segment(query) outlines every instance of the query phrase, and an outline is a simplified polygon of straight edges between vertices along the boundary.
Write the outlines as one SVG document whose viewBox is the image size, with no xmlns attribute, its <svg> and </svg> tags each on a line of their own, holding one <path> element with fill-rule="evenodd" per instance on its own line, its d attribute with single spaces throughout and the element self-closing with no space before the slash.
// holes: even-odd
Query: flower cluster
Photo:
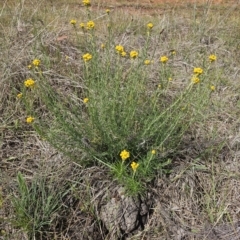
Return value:
<svg viewBox="0 0 240 240">
<path fill-rule="evenodd" d="M 153 22 L 152 24 L 151 22 L 147 24 L 147 27 L 150 31 L 152 29 L 154 25 L 153 26 Z"/>
<path fill-rule="evenodd" d="M 144 61 L 145 66 L 146 65 L 150 65 L 151 63 L 151 61 L 147 59 Z"/>
<path fill-rule="evenodd" d="M 90 0 L 84 0 L 82 1 L 83 5 L 89 7 L 87 6 L 91 6 L 91 4 Z"/>
<path fill-rule="evenodd" d="M 123 161 L 124 161 L 130 157 L 130 152 L 126 151 L 128 150 L 123 150 L 122 152 L 121 150 L 120 156 Z"/>
<path fill-rule="evenodd" d="M 78 25 L 82 28 L 86 27 L 85 26 L 85 24 L 83 22 Z"/>
<path fill-rule="evenodd" d="M 196 84 L 200 82 L 200 79 L 195 75 L 194 75 L 191 80 L 194 84 Z"/>
<path fill-rule="evenodd" d="M 83 101 L 85 104 L 89 101 L 89 98 L 84 98 Z"/>
<path fill-rule="evenodd" d="M 42 62 L 38 59 L 34 59 L 32 62 L 33 66 L 38 67 L 41 63 Z"/>
<path fill-rule="evenodd" d="M 22 93 L 18 93 L 17 96 L 18 99 L 22 98 L 23 94 Z"/>
<path fill-rule="evenodd" d="M 138 56 L 138 52 L 136 51 L 131 51 L 130 53 L 130 57 L 133 59 L 137 58 Z"/>
<path fill-rule="evenodd" d="M 160 62 L 165 63 L 168 61 L 168 57 L 167 56 L 163 56 L 161 57 L 160 58 Z"/>
<path fill-rule="evenodd" d="M 82 56 L 82 57 L 85 62 L 87 62 L 91 60 L 92 59 L 92 55 L 88 53 L 87 53 Z"/>
<path fill-rule="evenodd" d="M 197 76 L 201 75 L 203 73 L 203 69 L 199 67 L 198 68 L 194 68 L 193 73 Z"/>
<path fill-rule="evenodd" d="M 218 60 L 217 59 L 216 55 L 213 55 L 213 54 L 209 56 L 210 63 L 211 62 Z"/>
<path fill-rule="evenodd" d="M 210 89 L 213 91 L 215 91 L 215 86 L 213 85 L 209 87 L 211 88 Z"/>
<path fill-rule="evenodd" d="M 132 161 L 131 166 L 134 172 L 136 172 L 136 170 L 139 166 L 139 163 L 133 162 Z"/>
<path fill-rule="evenodd" d="M 70 21 L 70 25 L 71 23 L 74 27 L 76 25 L 77 21 L 74 19 L 73 19 Z"/>
<path fill-rule="evenodd" d="M 31 123 L 36 119 L 34 117 L 30 116 L 29 115 L 26 119 L 26 121 L 29 125 Z"/>
<path fill-rule="evenodd" d="M 25 87 L 29 88 L 33 88 L 35 85 L 35 81 L 32 79 L 30 78 L 26 80 L 25 81 L 24 83 Z"/>
<path fill-rule="evenodd" d="M 89 30 L 94 29 L 95 25 L 96 24 L 92 21 L 88 21 L 86 25 L 86 28 Z"/>
<path fill-rule="evenodd" d="M 121 45 L 117 45 L 115 48 L 116 51 L 121 54 L 123 51 L 124 53 L 124 47 Z"/>
</svg>

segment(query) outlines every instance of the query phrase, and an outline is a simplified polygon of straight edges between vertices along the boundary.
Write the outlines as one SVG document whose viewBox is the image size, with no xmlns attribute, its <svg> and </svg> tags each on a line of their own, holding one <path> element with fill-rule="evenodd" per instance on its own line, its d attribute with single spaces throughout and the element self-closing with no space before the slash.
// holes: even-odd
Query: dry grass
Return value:
<svg viewBox="0 0 240 240">
<path fill-rule="evenodd" d="M 240 19 L 238 15 L 239 7 L 236 3 L 227 8 L 219 7 L 181 10 L 169 8 L 159 16 L 157 9 L 147 12 L 140 19 L 138 13 L 143 10 L 116 9 L 111 13 L 115 23 L 116 40 L 126 41 L 132 36 L 136 36 L 132 42 L 132 46 L 141 45 L 141 26 L 150 19 L 156 24 L 156 32 L 160 33 L 161 43 L 158 47 L 158 54 L 166 53 L 173 48 L 179 53 L 175 66 L 179 74 L 171 86 L 172 94 L 177 90 L 191 70 L 192 64 L 201 52 L 209 53 L 216 52 L 218 57 L 217 65 L 221 75 L 219 83 L 211 97 L 211 104 L 204 120 L 193 124 L 181 145 L 178 154 L 174 156 L 170 174 L 166 175 L 159 173 L 149 190 L 152 200 L 151 211 L 144 229 L 126 237 L 128 239 L 197 239 L 222 239 L 235 240 L 240 239 L 240 172 L 240 101 L 239 97 L 240 83 Z M 16 96 L 28 74 L 27 66 L 31 59 L 49 57 L 44 61 L 51 61 L 51 71 L 45 70 L 47 74 L 58 89 L 68 92 L 69 80 L 66 76 L 66 65 L 70 63 L 64 60 L 69 55 L 73 74 L 79 74 L 77 60 L 81 57 L 68 21 L 73 18 L 80 19 L 84 13 L 83 8 L 73 0 L 65 4 L 61 1 L 19 1 L 16 5 L 11 1 L 0 1 L 0 46 L 1 50 L 0 75 L 0 223 L 0 239 L 8 240 L 21 239 L 29 239 L 28 234 L 12 224 L 15 214 L 11 204 L 11 197 L 18 194 L 16 178 L 18 172 L 21 172 L 29 183 L 36 177 L 46 176 L 53 188 L 69 190 L 68 194 L 63 197 L 60 210 L 54 215 L 51 226 L 47 229 L 43 229 L 35 239 L 109 239 L 110 235 L 99 219 L 102 192 L 111 191 L 116 185 L 108 176 L 105 169 L 100 167 L 83 168 L 58 152 L 35 133 L 25 122 L 26 115 L 24 107 Z M 105 25 L 104 17 L 99 17 L 99 43 L 104 38 Z M 39 104 L 36 111 L 45 114 L 44 107 Z M 93 8 L 102 13 L 101 2 Z M 156 84 L 154 73 L 148 77 Z"/>
</svg>

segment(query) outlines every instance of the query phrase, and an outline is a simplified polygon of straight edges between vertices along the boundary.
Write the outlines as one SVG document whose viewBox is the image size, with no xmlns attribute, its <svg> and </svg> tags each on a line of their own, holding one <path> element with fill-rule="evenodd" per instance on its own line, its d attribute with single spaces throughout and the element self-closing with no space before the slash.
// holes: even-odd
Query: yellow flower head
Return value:
<svg viewBox="0 0 240 240">
<path fill-rule="evenodd" d="M 121 51 L 121 56 L 124 57 L 126 57 L 127 54 L 124 50 L 122 53 Z"/>
<path fill-rule="evenodd" d="M 176 51 L 175 50 L 171 50 L 171 54 L 174 55 L 176 55 Z"/>
<path fill-rule="evenodd" d="M 153 22 L 152 24 L 151 22 L 147 24 L 147 27 L 150 31 L 152 29 L 154 25 L 153 26 Z"/>
<path fill-rule="evenodd" d="M 210 55 L 209 58 L 210 62 L 216 61 L 217 58 L 216 55 Z"/>
<path fill-rule="evenodd" d="M 30 68 L 31 70 L 32 66 L 30 63 L 27 67 L 28 67 L 29 70 Z"/>
<path fill-rule="evenodd" d="M 192 80 L 193 83 L 196 84 L 200 82 L 200 79 L 196 76 L 198 75 L 194 75 L 191 80 Z"/>
<path fill-rule="evenodd" d="M 124 47 L 121 45 L 117 45 L 115 48 L 116 51 L 121 54 L 123 51 L 124 53 Z"/>
<path fill-rule="evenodd" d="M 210 86 L 210 89 L 213 91 L 215 91 L 215 86 L 211 85 L 213 86 Z"/>
<path fill-rule="evenodd" d="M 82 57 L 85 62 L 87 62 L 91 60 L 92 59 L 92 55 L 88 53 L 87 53 L 82 56 Z"/>
<path fill-rule="evenodd" d="M 84 98 L 83 101 L 85 104 L 89 101 L 89 98 Z"/>
<path fill-rule="evenodd" d="M 70 22 L 70 25 L 71 23 L 74 27 L 75 26 L 77 21 L 74 19 L 73 18 Z"/>
<path fill-rule="evenodd" d="M 31 123 L 36 119 L 34 117 L 30 116 L 29 115 L 26 119 L 26 121 L 29 125 Z"/>
<path fill-rule="evenodd" d="M 170 81 L 172 81 L 172 78 L 170 77 L 167 79 Z"/>
<path fill-rule="evenodd" d="M 87 22 L 86 26 L 87 24 L 87 29 L 90 30 L 94 28 L 95 27 L 95 23 L 92 21 L 91 21 Z"/>
<path fill-rule="evenodd" d="M 25 81 L 24 83 L 25 87 L 29 88 L 33 88 L 35 85 L 35 81 L 32 79 L 30 78 L 26 80 Z"/>
<path fill-rule="evenodd" d="M 153 149 L 151 152 L 153 155 L 156 154 L 156 150 Z"/>
<path fill-rule="evenodd" d="M 102 43 L 101 46 L 102 50 L 103 49 L 105 48 L 105 44 Z"/>
<path fill-rule="evenodd" d="M 110 9 L 107 9 L 105 10 L 108 15 L 110 13 Z"/>
<path fill-rule="evenodd" d="M 134 172 L 136 171 L 136 170 L 139 166 L 139 164 L 135 162 L 133 162 L 132 161 L 131 166 Z"/>
<path fill-rule="evenodd" d="M 32 64 L 36 67 L 38 67 L 40 65 L 41 61 L 38 59 L 34 59 L 32 62 Z"/>
<path fill-rule="evenodd" d="M 88 6 L 86 7 L 91 6 L 91 4 L 90 0 L 84 0 L 81 2 L 85 5 L 83 6 Z"/>
<path fill-rule="evenodd" d="M 130 57 L 133 59 L 137 58 L 138 56 L 138 52 L 136 51 L 131 51 L 130 53 Z"/>
<path fill-rule="evenodd" d="M 166 63 L 168 61 L 168 57 L 166 56 L 162 56 L 161 58 L 160 56 L 160 60 L 162 63 Z"/>
<path fill-rule="evenodd" d="M 147 60 L 144 61 L 145 66 L 146 65 L 150 65 L 151 63 L 151 61 L 147 59 Z"/>
<path fill-rule="evenodd" d="M 124 161 L 128 158 L 130 157 L 130 152 L 126 151 L 128 150 L 123 150 L 122 152 L 121 150 L 120 156 L 123 161 Z"/>
<path fill-rule="evenodd" d="M 80 23 L 79 25 L 82 29 L 86 26 L 85 25 L 84 23 Z"/>
<path fill-rule="evenodd" d="M 199 68 L 194 68 L 193 72 L 195 72 L 193 73 L 197 75 L 197 76 L 202 74 L 203 73 L 203 69 L 198 67 Z"/>
<path fill-rule="evenodd" d="M 17 94 L 17 98 L 20 98 L 18 99 L 22 98 L 23 94 L 22 93 L 18 93 L 20 94 Z"/>
</svg>

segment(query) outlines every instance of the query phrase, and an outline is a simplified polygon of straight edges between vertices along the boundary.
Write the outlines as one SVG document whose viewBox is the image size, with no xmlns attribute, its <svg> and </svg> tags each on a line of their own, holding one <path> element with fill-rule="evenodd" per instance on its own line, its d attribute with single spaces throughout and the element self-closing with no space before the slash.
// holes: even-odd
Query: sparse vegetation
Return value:
<svg viewBox="0 0 240 240">
<path fill-rule="evenodd" d="M 132 239 L 175 239 L 176 232 L 187 239 L 213 239 L 219 227 L 228 226 L 223 234 L 240 234 L 233 230 L 237 223 L 239 206 L 237 202 L 239 177 L 238 169 L 239 135 L 239 77 L 240 19 L 237 13 L 238 4 L 225 5 L 195 4 L 185 7 L 181 5 L 167 6 L 160 16 L 151 6 L 145 15 L 126 14 L 121 8 L 111 9 L 106 3 L 85 1 L 79 6 L 74 2 L 56 3 L 43 1 L 21 1 L 17 4 L 7 0 L 1 4 L 0 20 L 1 18 L 0 43 L 2 59 L 1 63 L 0 128 L 1 133 L 0 228 L 0 239 L 85 239 L 89 234 L 94 239 L 114 239 L 118 237 Z M 103 206 L 119 198 L 123 201 L 132 197 L 137 203 L 148 207 L 148 216 L 143 215 L 135 229 L 125 222 L 125 229 L 122 223 L 114 229 L 107 229 L 107 224 L 102 218 Z M 124 186 L 129 197 L 124 198 L 118 187 Z M 145 223 L 144 216 L 149 219 Z"/>
</svg>

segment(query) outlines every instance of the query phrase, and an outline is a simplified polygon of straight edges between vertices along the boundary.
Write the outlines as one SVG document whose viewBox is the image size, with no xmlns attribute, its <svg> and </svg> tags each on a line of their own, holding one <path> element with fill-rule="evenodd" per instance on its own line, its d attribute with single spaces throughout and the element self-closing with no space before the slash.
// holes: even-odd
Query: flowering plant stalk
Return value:
<svg viewBox="0 0 240 240">
<path fill-rule="evenodd" d="M 71 21 L 76 34 L 84 28 L 83 38 L 77 38 L 80 56 L 78 74 L 72 74 L 69 67 L 69 76 L 68 94 L 59 91 L 53 86 L 45 75 L 41 75 L 41 81 L 37 81 L 38 91 L 35 91 L 48 110 L 47 120 L 42 121 L 34 115 L 34 126 L 39 133 L 55 147 L 83 164 L 89 165 L 100 164 L 108 168 L 115 178 L 127 188 L 133 195 L 144 189 L 144 184 L 153 178 L 156 172 L 160 170 L 169 163 L 169 155 L 176 151 L 183 135 L 188 128 L 197 119 L 198 114 L 207 104 L 208 96 L 212 90 L 204 85 L 208 68 L 201 66 L 193 68 L 192 76 L 189 76 L 184 86 L 174 94 L 170 94 L 172 76 L 178 75 L 173 65 L 174 59 L 165 54 L 156 55 L 156 46 L 150 52 L 151 37 L 154 32 L 153 24 L 148 23 L 147 28 L 145 45 L 133 47 L 114 38 L 111 28 L 107 29 L 108 33 L 105 39 L 100 41 L 97 34 L 99 24 L 94 19 L 89 8 L 90 2 L 84 1 L 87 13 L 87 19 L 81 19 L 84 23 L 78 29 L 75 21 Z M 33 73 L 26 82 L 24 95 L 34 89 L 35 82 L 29 80 L 34 77 L 34 70 L 29 70 Z M 211 56 L 207 64 L 212 64 L 216 57 Z M 106 17 L 111 22 L 110 13 Z M 155 82 L 149 77 L 152 73 Z M 191 80 L 194 75 L 195 81 Z M 83 49 L 81 43 L 85 44 Z M 42 68 L 44 63 L 40 62 Z"/>
</svg>

